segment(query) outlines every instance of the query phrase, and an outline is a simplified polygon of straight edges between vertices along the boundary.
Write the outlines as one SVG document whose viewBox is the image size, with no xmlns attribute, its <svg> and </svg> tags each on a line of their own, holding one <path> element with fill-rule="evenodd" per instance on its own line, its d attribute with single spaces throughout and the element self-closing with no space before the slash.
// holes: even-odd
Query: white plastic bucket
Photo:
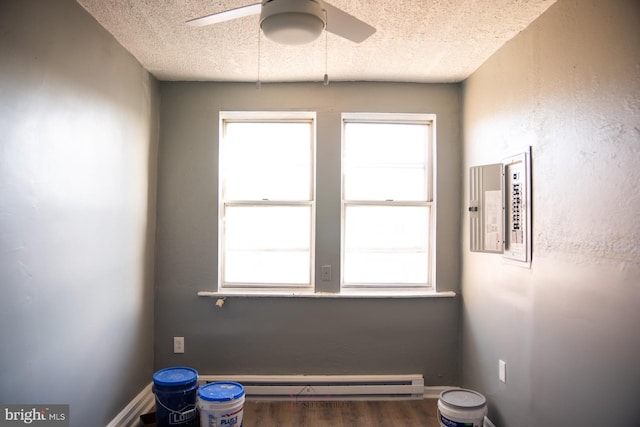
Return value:
<svg viewBox="0 0 640 427">
<path fill-rule="evenodd" d="M 242 427 L 243 421 L 243 407 L 245 399 L 245 392 L 243 386 L 234 382 L 213 382 L 200 387 L 198 394 L 198 406 L 200 413 L 200 427 Z"/>
<path fill-rule="evenodd" d="M 438 401 L 438 416 L 441 427 L 482 427 L 484 418 L 487 412 L 486 399 L 482 394 L 471 390 L 463 389 L 450 389 L 442 392 Z"/>
</svg>

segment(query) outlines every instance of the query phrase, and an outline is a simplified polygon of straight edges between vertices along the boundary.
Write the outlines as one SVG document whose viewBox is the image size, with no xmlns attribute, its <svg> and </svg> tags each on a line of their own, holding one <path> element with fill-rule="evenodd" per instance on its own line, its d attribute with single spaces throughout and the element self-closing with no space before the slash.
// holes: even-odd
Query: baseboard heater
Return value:
<svg viewBox="0 0 640 427">
<path fill-rule="evenodd" d="M 253 400 L 283 400 L 304 401 L 339 400 L 400 400 L 423 399 L 425 391 L 423 375 L 417 374 L 409 375 L 379 375 L 375 376 L 347 375 L 332 376 L 316 375 L 268 376 L 232 375 L 228 376 L 214 375 L 199 375 L 201 383 L 220 381 L 233 381 L 241 383 L 244 387 L 247 398 Z"/>
</svg>

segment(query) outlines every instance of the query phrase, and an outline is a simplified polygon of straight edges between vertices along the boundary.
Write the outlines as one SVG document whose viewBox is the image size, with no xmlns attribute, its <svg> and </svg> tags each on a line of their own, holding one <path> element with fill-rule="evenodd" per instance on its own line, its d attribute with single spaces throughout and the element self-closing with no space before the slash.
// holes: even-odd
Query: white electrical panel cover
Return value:
<svg viewBox="0 0 640 427">
<path fill-rule="evenodd" d="M 498 164 L 470 167 L 470 201 L 469 205 L 470 219 L 470 251 L 477 252 L 503 253 L 504 234 L 503 183 L 503 164 Z"/>
</svg>

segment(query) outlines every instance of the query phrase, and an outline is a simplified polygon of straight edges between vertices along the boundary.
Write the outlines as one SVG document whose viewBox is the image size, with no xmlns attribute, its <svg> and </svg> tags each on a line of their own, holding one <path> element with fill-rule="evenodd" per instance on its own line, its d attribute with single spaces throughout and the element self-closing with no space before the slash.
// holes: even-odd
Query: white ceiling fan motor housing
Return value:
<svg viewBox="0 0 640 427">
<path fill-rule="evenodd" d="M 326 26 L 325 13 L 320 2 L 313 0 L 265 0 L 262 5 L 260 21 L 260 25 L 266 37 L 278 43 L 292 45 L 306 44 L 318 38 Z"/>
</svg>

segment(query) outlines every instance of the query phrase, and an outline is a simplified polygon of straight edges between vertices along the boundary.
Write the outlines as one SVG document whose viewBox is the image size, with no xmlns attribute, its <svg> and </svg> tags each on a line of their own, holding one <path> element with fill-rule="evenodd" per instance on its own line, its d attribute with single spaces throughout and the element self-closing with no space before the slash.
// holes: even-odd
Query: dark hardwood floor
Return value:
<svg viewBox="0 0 640 427">
<path fill-rule="evenodd" d="M 244 407 L 244 414 L 243 427 L 389 427 L 393 426 L 404 427 L 439 427 L 437 416 L 437 399 L 427 399 L 423 400 L 393 401 L 324 401 L 290 402 L 246 401 Z"/>
</svg>

